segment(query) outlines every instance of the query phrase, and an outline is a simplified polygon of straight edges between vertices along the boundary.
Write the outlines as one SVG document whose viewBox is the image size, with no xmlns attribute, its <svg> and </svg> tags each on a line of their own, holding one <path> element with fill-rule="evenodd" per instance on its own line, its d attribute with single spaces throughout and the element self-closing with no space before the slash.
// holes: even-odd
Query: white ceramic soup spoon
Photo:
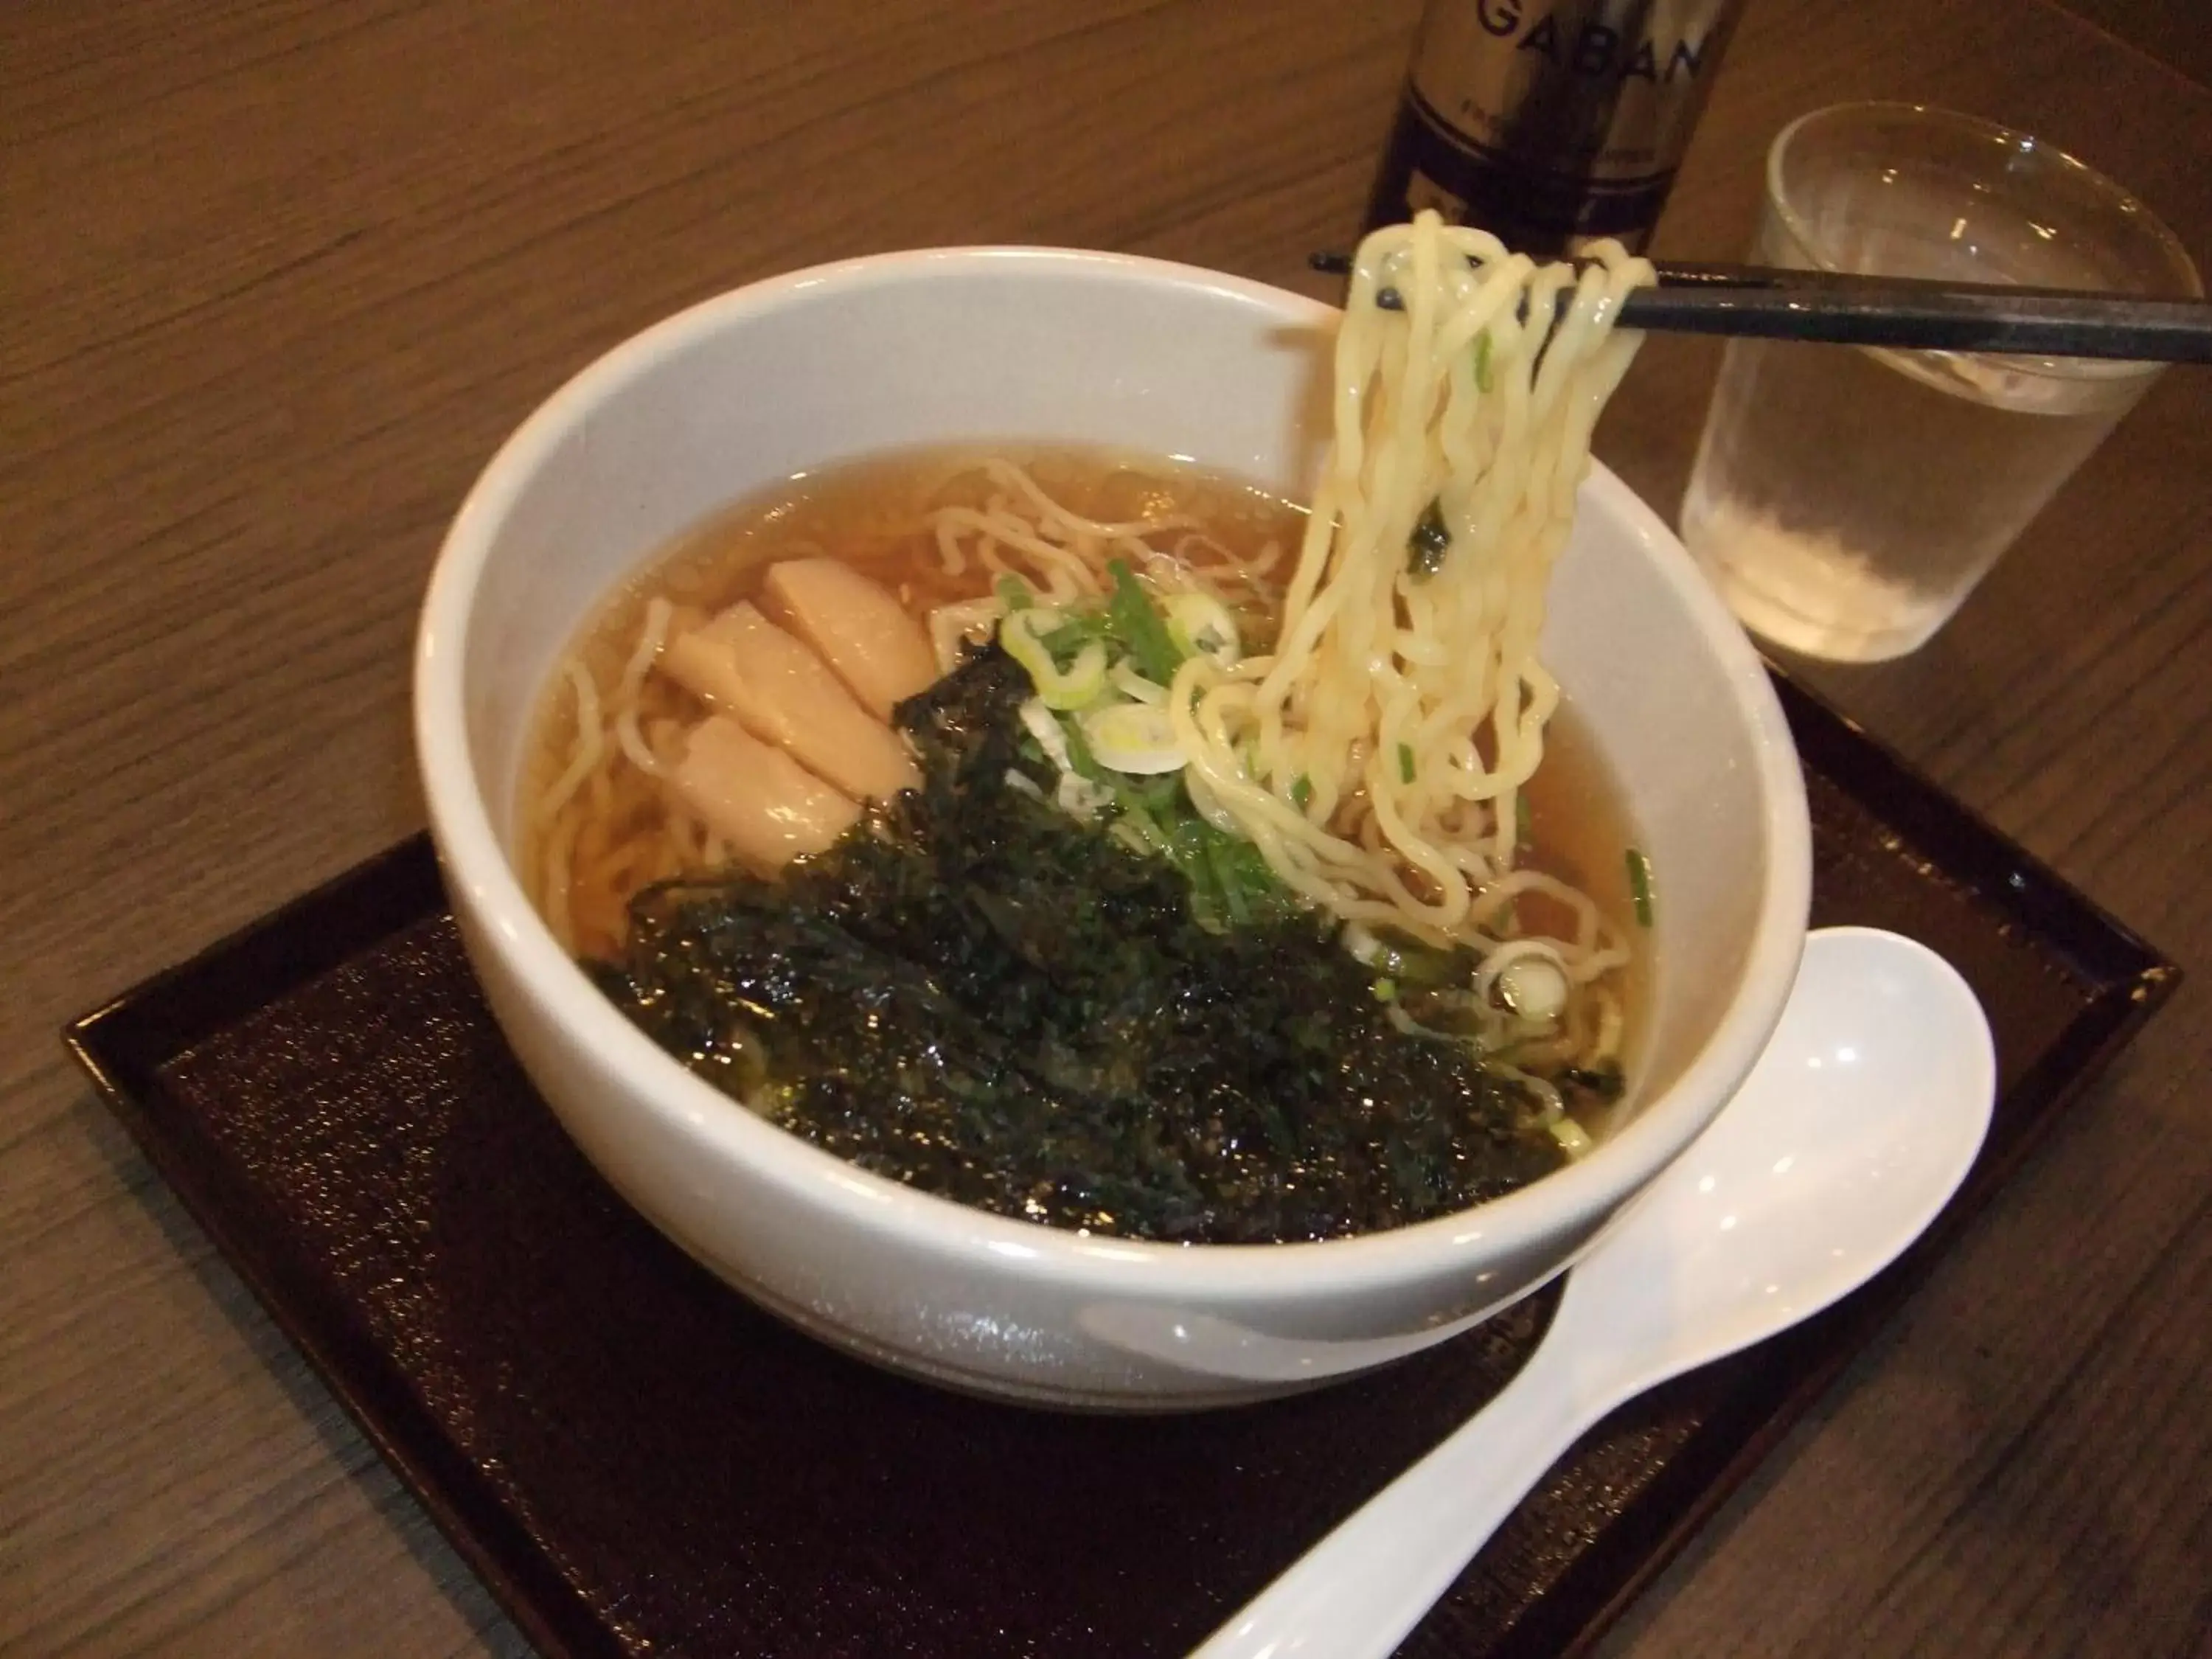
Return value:
<svg viewBox="0 0 2212 1659">
<path fill-rule="evenodd" d="M 1992 1111 L 1996 1068 L 1988 1025 L 1972 994 L 1948 963 L 1914 942 L 1873 929 L 1838 928 L 1812 933 L 1784 1015 L 1753 1074 L 1704 1134 L 1593 1244 L 1573 1270 L 1544 1340 L 1518 1375 L 1488 1406 L 1320 1541 L 1198 1649 L 1199 1659 L 1371 1659 L 1389 1654 L 1533 1486 L 1580 1435 L 1621 1403 L 1667 1379 L 1769 1337 L 1822 1310 L 1887 1266 L 1938 1214 L 1975 1158 Z"/>
</svg>

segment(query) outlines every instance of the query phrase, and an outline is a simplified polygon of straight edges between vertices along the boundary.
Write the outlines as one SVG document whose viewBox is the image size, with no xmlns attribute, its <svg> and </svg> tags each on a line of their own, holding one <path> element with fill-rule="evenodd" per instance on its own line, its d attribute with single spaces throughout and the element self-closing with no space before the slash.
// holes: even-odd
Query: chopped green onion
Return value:
<svg viewBox="0 0 2212 1659">
<path fill-rule="evenodd" d="M 1224 839 L 1217 835 L 1207 839 L 1206 848 L 1208 866 L 1233 923 L 1241 927 L 1251 921 L 1252 913 L 1242 877 L 1226 848 Z"/>
<path fill-rule="evenodd" d="M 1452 534 L 1443 520 L 1439 500 L 1431 500 L 1417 522 L 1408 543 L 1409 572 L 1419 579 L 1432 576 L 1440 569 L 1451 544 Z"/>
<path fill-rule="evenodd" d="M 1009 612 L 1030 609 L 1034 602 L 1028 585 L 1019 577 L 1010 573 L 1001 576 L 995 585 L 997 595 Z"/>
<path fill-rule="evenodd" d="M 1116 789 L 1116 803 L 1122 815 L 1121 823 L 1133 830 L 1138 849 L 1150 853 L 1165 852 L 1170 845 L 1169 840 L 1150 812 L 1128 792 Z"/>
<path fill-rule="evenodd" d="M 1414 752 L 1410 744 L 1401 743 L 1397 745 L 1397 752 L 1400 775 L 1401 782 L 1410 784 L 1415 781 L 1416 767 Z"/>
<path fill-rule="evenodd" d="M 1171 684 L 1182 659 L 1164 624 L 1125 560 L 1115 559 L 1107 567 L 1115 586 L 1109 604 L 1109 616 L 1117 634 L 1128 647 L 1146 678 L 1164 687 Z"/>
<path fill-rule="evenodd" d="M 1313 798 L 1314 789 L 1310 777 L 1302 774 L 1293 782 L 1290 793 L 1293 803 L 1302 812 L 1309 806 Z"/>
<path fill-rule="evenodd" d="M 1631 848 L 1626 850 L 1626 861 L 1630 890 L 1637 920 L 1640 926 L 1650 929 L 1653 925 L 1653 896 L 1650 866 L 1648 860 L 1639 849 Z"/>
<path fill-rule="evenodd" d="M 1158 814 L 1166 839 L 1165 854 L 1191 884 L 1193 912 L 1212 932 L 1263 921 L 1285 920 L 1299 912 L 1302 904 L 1281 883 L 1256 846 L 1239 835 L 1213 827 L 1193 811 L 1184 793 L 1171 808 Z"/>
<path fill-rule="evenodd" d="M 1493 390 L 1494 379 L 1491 358 L 1491 340 L 1486 330 L 1477 336 L 1474 351 L 1474 371 L 1478 389 L 1485 393 Z"/>
<path fill-rule="evenodd" d="M 1376 980 L 1371 988 L 1372 995 L 1376 1002 L 1388 1003 L 1396 1000 L 1397 988 L 1394 979 L 1385 976 Z"/>
<path fill-rule="evenodd" d="M 1473 976 L 1476 964 L 1470 953 L 1461 951 L 1443 951 L 1407 939 L 1387 944 L 1372 965 L 1386 968 L 1402 985 L 1414 988 L 1463 988 Z"/>
<path fill-rule="evenodd" d="M 1125 656 L 1116 660 L 1109 671 L 1109 678 L 1113 688 L 1124 699 L 1153 707 L 1164 708 L 1168 696 L 1168 689 L 1156 684 L 1139 672 L 1133 659 Z"/>
<path fill-rule="evenodd" d="M 1103 615 L 1094 611 L 1061 618 L 1057 612 L 1049 613 L 1056 619 L 1048 625 L 1040 620 L 1032 629 L 1055 664 L 1064 669 L 1073 663 L 1093 644 L 1104 645 L 1113 637 Z"/>
<path fill-rule="evenodd" d="M 1152 811 L 1163 811 L 1178 808 L 1183 792 L 1182 781 L 1178 774 L 1162 774 L 1146 778 L 1139 781 L 1128 781 L 1117 784 L 1117 793 L 1133 796 Z"/>
<path fill-rule="evenodd" d="M 1117 773 L 1152 775 L 1180 771 L 1188 758 L 1176 737 L 1169 710 L 1157 704 L 1139 702 L 1118 702 L 1087 710 L 1077 717 L 1093 757 L 1103 766 Z"/>
<path fill-rule="evenodd" d="M 1241 653 L 1241 645 L 1234 617 L 1220 601 L 1203 592 L 1174 594 L 1164 602 L 1166 625 L 1170 639 L 1182 656 L 1204 655 L 1224 667 L 1235 664 Z"/>
<path fill-rule="evenodd" d="M 1518 848 L 1525 848 L 1533 845 L 1532 821 L 1532 810 L 1528 797 L 1524 791 L 1516 795 L 1516 842 Z"/>
<path fill-rule="evenodd" d="M 1093 638 L 1063 667 L 1053 653 L 1050 643 L 1064 629 L 1040 638 L 1038 629 L 1049 624 L 1051 613 L 1037 608 L 1012 610 L 1000 625 L 999 636 L 1002 647 L 1028 672 L 1038 694 L 1048 707 L 1058 711 L 1081 708 L 1097 697 L 1106 687 L 1109 659 L 1104 644 Z"/>
<path fill-rule="evenodd" d="M 1106 774 L 1091 753 L 1079 725 L 1072 718 L 1059 718 L 1057 721 L 1065 736 L 1069 753 L 1071 769 L 1085 780 L 1096 783 L 1109 782 Z"/>
</svg>

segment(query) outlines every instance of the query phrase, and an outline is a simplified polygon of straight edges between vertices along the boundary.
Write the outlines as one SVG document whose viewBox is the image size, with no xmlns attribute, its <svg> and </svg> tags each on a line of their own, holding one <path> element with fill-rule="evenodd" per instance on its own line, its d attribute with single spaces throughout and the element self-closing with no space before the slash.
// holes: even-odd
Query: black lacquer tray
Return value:
<svg viewBox="0 0 2212 1659">
<path fill-rule="evenodd" d="M 149 1158 L 533 1640 L 550 1655 L 1177 1655 L 1503 1385 L 1541 1331 L 1553 1297 L 1378 1375 L 1283 1402 L 1176 1419 L 1066 1417 L 981 1402 L 879 1374 L 793 1333 L 696 1268 L 623 1206 L 577 1154 L 514 1066 L 464 963 L 426 842 L 407 842 L 74 1024 L 67 1038 Z M 1558 1465 L 1406 1644 L 1407 1654 L 1467 1659 L 1571 1653 L 1601 1630 L 1808 1405 L 2056 1114 L 2173 987 L 2174 969 L 1804 691 L 1780 685 L 1806 767 L 1815 832 L 1815 923 L 1863 922 L 1916 935 L 1951 959 L 1982 998 L 1996 1032 L 2002 1098 L 1979 1165 L 1926 1240 L 1861 1293 L 1785 1337 L 1686 1377 L 1614 1415 Z"/>
</svg>

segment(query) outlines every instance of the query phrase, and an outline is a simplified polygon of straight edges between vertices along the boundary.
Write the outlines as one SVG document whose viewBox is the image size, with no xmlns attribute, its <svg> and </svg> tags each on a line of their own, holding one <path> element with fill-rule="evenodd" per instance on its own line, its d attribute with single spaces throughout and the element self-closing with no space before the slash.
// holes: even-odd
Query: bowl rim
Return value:
<svg viewBox="0 0 2212 1659">
<path fill-rule="evenodd" d="M 1609 469 L 1594 460 L 1581 504 L 1614 517 L 1659 567 L 1735 696 L 1759 775 L 1768 866 L 1737 994 L 1673 1083 L 1587 1158 L 1486 1204 L 1395 1229 L 1343 1238 L 1271 1244 L 1179 1244 L 1080 1233 L 1000 1216 L 870 1173 L 771 1124 L 690 1073 L 629 1022 L 561 949 L 525 894 L 477 785 L 464 699 L 468 626 L 496 532 L 546 458 L 611 395 L 701 341 L 773 312 L 868 289 L 961 278 L 1016 264 L 1058 276 L 1189 289 L 1299 325 L 1334 326 L 1340 313 L 1319 301 L 1231 274 L 1134 255 L 1051 247 L 986 245 L 872 254 L 774 276 L 704 300 L 620 342 L 568 380 L 506 440 L 468 492 L 443 539 L 428 581 L 413 651 L 413 729 L 429 823 L 454 905 L 474 911 L 475 935 L 555 1024 L 626 1082 L 637 1106 L 703 1155 L 738 1164 L 791 1200 L 910 1255 L 985 1265 L 992 1273 L 1103 1297 L 1158 1294 L 1261 1308 L 1455 1273 L 1546 1242 L 1567 1224 L 1610 1212 L 1678 1156 L 1732 1094 L 1763 1050 L 1793 983 L 1810 908 L 1810 825 L 1796 751 L 1767 672 L 1746 635 L 1705 583 L 1671 529 Z"/>
</svg>

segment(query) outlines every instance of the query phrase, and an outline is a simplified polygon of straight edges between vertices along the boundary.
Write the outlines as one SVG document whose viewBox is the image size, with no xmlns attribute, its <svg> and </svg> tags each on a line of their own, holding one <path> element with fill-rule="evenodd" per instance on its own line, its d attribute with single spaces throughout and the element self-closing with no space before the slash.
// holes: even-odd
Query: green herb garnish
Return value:
<svg viewBox="0 0 2212 1659">
<path fill-rule="evenodd" d="M 1061 728 L 1068 751 L 1070 769 L 1080 777 L 1092 783 L 1110 782 L 1104 769 L 1091 753 L 1079 722 L 1072 718 L 1056 717 Z"/>
<path fill-rule="evenodd" d="M 1302 811 L 1308 808 L 1313 798 L 1314 789 L 1310 777 L 1302 774 L 1294 781 L 1290 791 L 1291 799 L 1295 805 Z"/>
<path fill-rule="evenodd" d="M 1069 617 L 1038 639 L 1060 673 L 1068 672 L 1087 646 L 1096 641 L 1111 641 L 1115 635 L 1103 612 L 1092 611 Z"/>
<path fill-rule="evenodd" d="M 1241 927 L 1249 923 L 1254 913 L 1241 873 L 1218 839 L 1208 839 L 1205 845 L 1208 869 L 1231 924 Z"/>
<path fill-rule="evenodd" d="M 1125 802 L 1135 802 L 1153 811 L 1173 811 L 1185 805 L 1186 795 L 1180 773 L 1168 773 L 1144 778 L 1127 777 L 1117 781 L 1115 792 L 1118 799 Z"/>
<path fill-rule="evenodd" d="M 1189 882 L 1192 915 L 1212 932 L 1286 921 L 1297 915 L 1302 906 L 1279 882 L 1257 848 L 1240 836 L 1218 830 L 1197 815 L 1182 793 L 1173 812 L 1160 815 L 1171 822 L 1166 831 L 1166 854 Z"/>
<path fill-rule="evenodd" d="M 1030 609 L 1034 602 L 1027 584 L 1019 577 L 1011 573 L 1001 576 L 994 586 L 998 596 L 1009 613 Z"/>
<path fill-rule="evenodd" d="M 1401 743 L 1397 745 L 1397 755 L 1401 781 L 1409 785 L 1414 781 L 1416 775 L 1416 766 L 1414 751 L 1410 744 Z"/>
<path fill-rule="evenodd" d="M 1648 860 L 1639 849 L 1630 847 L 1625 854 L 1628 880 L 1636 917 L 1639 925 L 1648 929 L 1653 926 L 1653 893 L 1650 866 Z"/>
<path fill-rule="evenodd" d="M 1182 659 L 1165 625 L 1125 560 L 1115 559 L 1107 566 L 1115 585 L 1106 611 L 1114 633 L 1128 649 L 1144 677 L 1164 687 L 1171 684 Z"/>
</svg>

